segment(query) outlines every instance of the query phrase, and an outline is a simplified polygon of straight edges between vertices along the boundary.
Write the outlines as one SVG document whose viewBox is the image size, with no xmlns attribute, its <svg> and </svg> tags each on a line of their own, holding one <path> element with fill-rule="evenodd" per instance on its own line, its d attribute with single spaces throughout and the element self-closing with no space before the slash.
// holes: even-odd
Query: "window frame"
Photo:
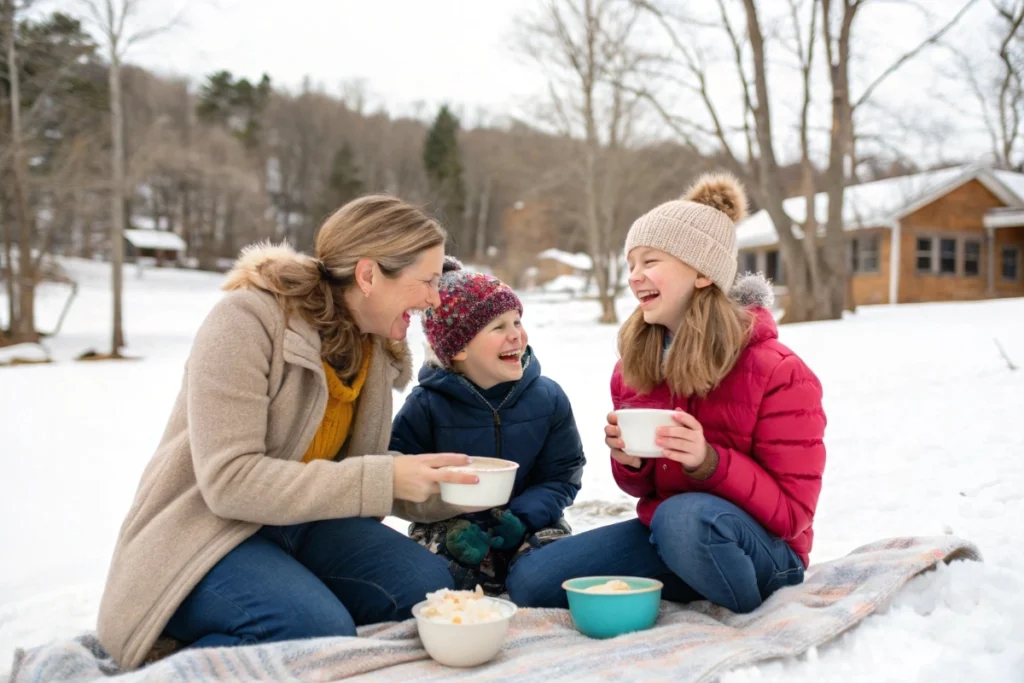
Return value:
<svg viewBox="0 0 1024 683">
<path fill-rule="evenodd" d="M 953 233 L 946 231 L 930 231 L 914 234 L 914 273 L 918 276 L 931 276 L 945 278 L 979 279 L 984 277 L 986 265 L 985 253 L 987 242 L 984 236 L 974 232 L 962 233 Z M 942 249 L 943 242 L 954 242 L 953 261 L 954 271 L 942 271 L 943 254 Z M 969 274 L 966 267 L 968 243 L 978 243 L 977 273 Z M 920 267 L 919 259 L 927 255 L 931 267 L 925 269 Z M 931 247 L 926 251 L 918 248 L 920 240 L 929 240 Z"/>
<path fill-rule="evenodd" d="M 965 237 L 961 242 L 960 250 L 961 254 L 959 260 L 962 271 L 962 277 L 967 278 L 982 278 L 983 264 L 984 240 L 980 238 L 971 238 Z M 978 248 L 976 258 L 977 269 L 975 273 L 967 273 L 968 254 L 967 249 L 969 244 L 976 244 Z"/>
<path fill-rule="evenodd" d="M 878 232 L 851 237 L 847 243 L 847 260 L 850 273 L 854 275 L 866 275 L 877 274 L 881 272 L 881 240 Z M 874 259 L 874 268 L 864 268 L 864 254 L 873 252 Z M 865 243 L 873 245 L 873 249 L 865 249 Z"/>
<path fill-rule="evenodd" d="M 1021 258 L 1023 249 L 1018 245 L 1014 244 L 1005 244 L 1000 246 L 1000 253 L 999 270 L 1001 282 L 1020 283 L 1022 275 L 1021 271 L 1022 267 Z M 1015 253 L 1014 265 L 1016 273 L 1016 277 L 1007 277 L 1005 269 L 1006 262 L 1006 256 L 1009 251 Z"/>
</svg>

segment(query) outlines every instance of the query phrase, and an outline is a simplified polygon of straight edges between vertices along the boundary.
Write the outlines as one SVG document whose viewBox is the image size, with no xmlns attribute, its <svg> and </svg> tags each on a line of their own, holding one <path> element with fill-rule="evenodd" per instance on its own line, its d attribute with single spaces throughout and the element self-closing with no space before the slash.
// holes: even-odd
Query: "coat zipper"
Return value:
<svg viewBox="0 0 1024 683">
<path fill-rule="evenodd" d="M 499 414 L 496 409 L 493 414 L 494 420 L 497 459 L 502 459 L 501 423 Z"/>
<path fill-rule="evenodd" d="M 478 397 L 486 406 L 492 410 L 495 433 L 496 449 L 497 458 L 502 460 L 501 420 L 499 412 L 513 394 L 518 384 L 518 381 L 512 386 L 499 406 L 495 408 L 480 394 L 472 383 L 460 376 L 460 378 L 466 385 L 474 395 Z"/>
</svg>

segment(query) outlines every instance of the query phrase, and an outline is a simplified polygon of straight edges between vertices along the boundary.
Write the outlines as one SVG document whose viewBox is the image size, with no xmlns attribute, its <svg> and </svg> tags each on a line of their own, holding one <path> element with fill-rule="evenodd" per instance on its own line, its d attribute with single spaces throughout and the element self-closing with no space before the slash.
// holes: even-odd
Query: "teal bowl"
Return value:
<svg viewBox="0 0 1024 683">
<path fill-rule="evenodd" d="M 586 636 L 598 639 L 610 638 L 627 633 L 649 629 L 655 624 L 658 615 L 663 584 L 655 579 L 621 576 L 597 576 L 577 578 L 565 581 L 561 586 L 566 590 L 570 612 L 577 629 Z M 589 593 L 585 590 L 613 579 L 619 579 L 629 585 L 630 590 L 610 593 Z"/>
</svg>

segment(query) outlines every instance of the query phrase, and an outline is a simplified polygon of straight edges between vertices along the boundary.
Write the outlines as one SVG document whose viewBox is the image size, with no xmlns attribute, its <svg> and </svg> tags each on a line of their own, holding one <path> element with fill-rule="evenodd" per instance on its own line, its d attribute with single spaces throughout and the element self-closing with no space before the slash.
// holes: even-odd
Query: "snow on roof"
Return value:
<svg viewBox="0 0 1024 683">
<path fill-rule="evenodd" d="M 587 255 L 583 253 L 577 253 L 575 254 L 556 249 L 548 249 L 537 255 L 537 260 L 552 260 L 569 266 L 577 270 L 588 271 L 592 269 L 592 259 Z"/>
<path fill-rule="evenodd" d="M 187 246 L 184 240 L 174 232 L 155 230 L 131 229 L 123 231 L 125 238 L 135 247 L 141 249 L 154 249 L 174 251 L 185 251 Z"/>
<path fill-rule="evenodd" d="M 992 172 L 998 180 L 1020 199 L 1024 200 L 1024 174 L 1010 171 L 999 170 Z"/>
<path fill-rule="evenodd" d="M 865 183 L 845 188 L 843 215 L 846 231 L 870 227 L 888 227 L 891 222 L 906 214 L 909 207 L 917 207 L 923 201 L 930 201 L 976 177 L 991 186 L 993 177 L 1020 202 L 1024 204 L 1024 174 L 1001 171 L 986 171 L 974 165 L 964 165 L 955 167 Z M 775 227 L 766 211 L 762 209 L 737 225 L 737 244 L 740 249 L 771 245 L 777 242 Z M 783 202 L 784 209 L 794 221 L 801 222 L 806 219 L 806 203 L 803 197 L 792 197 Z M 815 215 L 821 225 L 827 220 L 828 194 L 822 191 L 815 196 Z M 803 235 L 798 229 L 793 232 L 799 237 Z"/>
</svg>

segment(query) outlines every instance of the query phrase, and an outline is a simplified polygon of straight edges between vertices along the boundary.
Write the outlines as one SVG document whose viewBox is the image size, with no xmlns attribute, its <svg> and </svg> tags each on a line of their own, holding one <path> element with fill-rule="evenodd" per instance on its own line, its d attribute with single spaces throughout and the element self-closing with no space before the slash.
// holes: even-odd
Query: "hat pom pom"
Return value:
<svg viewBox="0 0 1024 683">
<path fill-rule="evenodd" d="M 733 223 L 738 223 L 747 216 L 747 198 L 745 190 L 737 178 L 729 174 L 704 174 L 688 189 L 682 199 L 706 205 L 725 213 Z"/>
<path fill-rule="evenodd" d="M 463 270 L 463 264 L 456 258 L 450 255 L 446 255 L 444 261 L 442 273 L 444 273 Z"/>
</svg>

